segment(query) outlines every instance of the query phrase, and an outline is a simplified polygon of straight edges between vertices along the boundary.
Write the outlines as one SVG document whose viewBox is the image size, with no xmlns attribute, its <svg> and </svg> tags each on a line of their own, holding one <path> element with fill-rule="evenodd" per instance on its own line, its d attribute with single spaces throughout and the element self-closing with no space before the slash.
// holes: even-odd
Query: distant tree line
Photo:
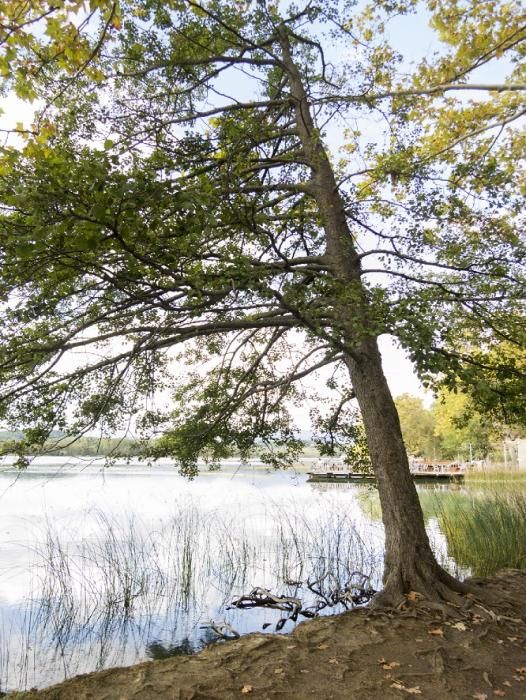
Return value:
<svg viewBox="0 0 526 700">
<path fill-rule="evenodd" d="M 500 423 L 492 416 L 478 411 L 468 394 L 441 389 L 429 407 L 425 406 L 422 398 L 406 393 L 396 397 L 395 402 L 399 414 L 404 440 L 408 453 L 416 457 L 445 460 L 464 459 L 484 459 L 490 456 L 495 444 L 507 438 L 513 439 L 526 434 L 526 429 L 522 426 Z M 56 431 L 39 452 L 46 455 L 82 457 L 113 456 L 121 458 L 145 456 L 154 456 L 163 438 L 142 441 L 127 437 L 108 437 L 86 436 L 72 442 Z M 336 440 L 336 454 L 344 454 L 356 469 L 370 471 L 370 464 L 362 425 L 359 419 L 352 426 L 353 440 L 346 450 Z M 301 431 L 300 438 L 304 444 L 303 455 L 328 455 L 333 454 L 325 443 L 320 443 L 310 431 Z M 10 452 L 9 446 L 24 438 L 24 432 L 0 431 L 1 453 Z M 255 445 L 252 456 L 260 456 L 262 445 Z"/>
<path fill-rule="evenodd" d="M 52 436 L 46 444 L 38 449 L 38 453 L 54 456 L 92 457 L 113 455 L 124 458 L 135 456 L 141 456 L 145 450 L 145 445 L 137 440 L 130 438 L 86 436 L 72 442 L 57 434 Z M 0 447 L 0 452 L 4 454 L 9 453 L 14 443 L 24 438 L 23 432 L 0 431 L 0 442 L 4 443 Z"/>
<path fill-rule="evenodd" d="M 467 394 L 441 389 L 431 406 L 427 408 L 421 398 L 408 394 L 401 394 L 395 401 L 399 415 L 405 444 L 409 453 L 417 457 L 424 457 L 433 459 L 484 459 L 490 455 L 495 443 L 507 438 L 518 438 L 526 433 L 524 426 L 514 426 L 506 425 L 478 411 Z"/>
</svg>

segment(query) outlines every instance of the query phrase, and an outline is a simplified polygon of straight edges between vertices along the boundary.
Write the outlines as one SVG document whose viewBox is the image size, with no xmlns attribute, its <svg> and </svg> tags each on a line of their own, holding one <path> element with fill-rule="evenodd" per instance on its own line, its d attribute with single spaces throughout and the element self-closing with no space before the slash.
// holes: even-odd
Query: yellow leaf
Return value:
<svg viewBox="0 0 526 700">
<path fill-rule="evenodd" d="M 458 623 L 452 624 L 452 626 L 453 628 L 458 630 L 461 631 L 466 631 L 467 629 L 467 628 L 465 624 L 461 622 L 456 622 Z"/>
</svg>

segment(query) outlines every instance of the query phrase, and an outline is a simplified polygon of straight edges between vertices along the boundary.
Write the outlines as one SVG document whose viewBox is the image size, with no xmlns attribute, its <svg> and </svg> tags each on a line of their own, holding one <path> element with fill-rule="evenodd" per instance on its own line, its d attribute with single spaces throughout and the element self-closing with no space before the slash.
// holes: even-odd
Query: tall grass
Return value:
<svg viewBox="0 0 526 700">
<path fill-rule="evenodd" d="M 526 483 L 526 470 L 500 469 L 486 469 L 469 472 L 467 472 L 464 480 L 466 485 L 476 484 L 477 486 L 487 484 L 494 487 L 495 484 L 521 482 L 524 484 Z"/>
<path fill-rule="evenodd" d="M 473 497 L 454 495 L 448 495 L 440 499 L 437 506 L 437 515 L 441 528 L 447 539 L 449 553 L 460 566 L 468 567 L 475 576 L 490 576 L 500 569 L 509 567 L 526 569 L 526 495 L 505 492 Z"/>
</svg>

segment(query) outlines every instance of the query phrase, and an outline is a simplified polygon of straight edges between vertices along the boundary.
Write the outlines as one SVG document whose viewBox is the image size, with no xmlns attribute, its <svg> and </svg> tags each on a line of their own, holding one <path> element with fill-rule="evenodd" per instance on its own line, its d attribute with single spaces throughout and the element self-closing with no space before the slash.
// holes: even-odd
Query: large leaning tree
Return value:
<svg viewBox="0 0 526 700">
<path fill-rule="evenodd" d="M 382 368 L 377 338 L 386 332 L 399 339 L 426 380 L 475 382 L 490 365 L 492 343 L 507 342 L 520 355 L 524 348 L 525 244 L 521 231 L 524 155 L 526 16 L 520 2 L 441 0 L 383 0 L 368 7 L 338 0 L 299 2 L 203 0 L 125 0 L 121 3 L 90 2 L 100 25 L 85 31 L 78 13 L 67 31 L 82 38 L 82 55 L 61 46 L 56 22 L 49 31 L 23 31 L 5 71 L 6 81 L 33 66 L 32 96 L 39 98 L 34 124 L 20 129 L 24 140 L 5 144 L 0 160 L 1 319 L 0 338 L 1 420 L 26 432 L 19 449 L 33 450 L 58 431 L 63 442 L 101 425 L 113 429 L 132 419 L 135 429 L 162 433 L 155 453 L 174 456 L 185 473 L 193 475 L 199 455 L 214 460 L 234 452 L 246 455 L 255 442 L 268 446 L 268 461 L 286 461 L 298 448 L 288 408 L 304 401 L 305 379 L 319 371 L 334 399 L 315 417 L 330 446 L 353 439 L 352 404 L 359 406 L 380 496 L 386 539 L 383 603 L 393 602 L 412 589 L 431 599 L 448 599 L 469 589 L 438 566 L 430 547 L 395 408 Z M 404 55 L 419 39 L 428 55 Z M 158 396 L 171 392 L 173 405 L 161 411 Z M 67 23 L 67 2 L 53 4 L 62 10 L 57 25 Z M 524 384 L 520 363 L 506 370 Z"/>
</svg>

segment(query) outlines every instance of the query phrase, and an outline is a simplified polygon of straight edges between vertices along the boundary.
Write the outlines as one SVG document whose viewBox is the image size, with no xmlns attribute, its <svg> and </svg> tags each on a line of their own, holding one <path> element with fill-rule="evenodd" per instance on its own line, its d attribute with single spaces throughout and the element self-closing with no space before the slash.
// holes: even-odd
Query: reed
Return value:
<svg viewBox="0 0 526 700">
<path fill-rule="evenodd" d="M 475 576 L 489 576 L 503 568 L 526 568 L 526 495 L 506 492 L 472 496 L 448 495 L 437 501 L 437 515 L 441 528 L 447 539 L 449 553 L 460 566 L 468 567 Z"/>
<path fill-rule="evenodd" d="M 470 484 L 479 485 L 489 484 L 490 485 L 519 482 L 526 483 L 526 470 L 498 469 L 484 469 L 465 473 L 465 484 L 470 485 Z"/>
</svg>

